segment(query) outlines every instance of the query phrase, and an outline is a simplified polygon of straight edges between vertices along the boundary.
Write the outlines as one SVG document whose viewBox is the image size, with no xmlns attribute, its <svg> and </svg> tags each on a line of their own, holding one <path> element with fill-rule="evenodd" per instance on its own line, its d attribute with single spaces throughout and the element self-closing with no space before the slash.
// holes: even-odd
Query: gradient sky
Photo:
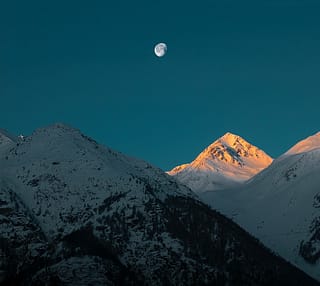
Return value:
<svg viewBox="0 0 320 286">
<path fill-rule="evenodd" d="M 0 127 L 16 134 L 29 134 L 36 128 L 59 122 L 64 122 L 78 128 L 101 143 L 127 154 L 144 159 L 166 170 L 178 164 L 189 162 L 204 148 L 228 131 L 236 133 L 274 157 L 278 156 L 299 140 L 320 130 L 320 2 L 316 0 L 225 1 L 149 1 L 19 1 L 0 1 L 0 96 L 1 100 Z M 153 45 L 162 41 L 168 44 L 168 54 L 162 58 L 157 58 L 153 53 Z"/>
</svg>

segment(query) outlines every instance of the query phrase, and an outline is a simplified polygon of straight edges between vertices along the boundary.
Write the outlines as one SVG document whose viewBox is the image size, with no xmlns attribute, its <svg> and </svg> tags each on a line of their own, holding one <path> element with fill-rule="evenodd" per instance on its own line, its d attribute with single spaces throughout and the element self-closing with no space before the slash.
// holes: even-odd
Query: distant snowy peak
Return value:
<svg viewBox="0 0 320 286">
<path fill-rule="evenodd" d="M 239 171 L 235 173 L 235 179 L 237 179 L 237 175 L 241 175 L 239 179 L 245 179 L 249 178 L 253 175 L 265 168 L 272 163 L 272 158 L 263 151 L 249 143 L 239 136 L 228 132 L 223 136 L 210 145 L 198 155 L 194 161 L 189 164 L 183 164 L 172 169 L 169 173 L 170 175 L 174 175 L 178 173 L 192 169 L 207 171 L 220 171 L 224 170 L 227 171 L 231 169 L 239 169 Z M 244 172 L 240 171 L 242 168 Z M 250 168 L 250 172 L 248 172 Z"/>
<path fill-rule="evenodd" d="M 168 174 L 175 176 L 182 182 L 187 185 L 195 191 L 200 192 L 220 188 L 229 187 L 230 183 L 245 181 L 249 179 L 272 163 L 273 159 L 263 151 L 248 142 L 239 136 L 228 132 L 210 145 L 198 155 L 194 161 L 189 164 L 178 166 L 169 171 Z"/>
<path fill-rule="evenodd" d="M 284 155 L 293 155 L 302 153 L 314 150 L 320 148 L 320 132 L 315 133 L 317 134 L 312 135 L 301 141 L 300 141 L 285 153 Z"/>
<path fill-rule="evenodd" d="M 205 169 L 209 167 L 210 170 L 213 165 L 212 162 L 218 161 L 217 162 L 219 165 L 224 164 L 233 165 L 237 167 L 243 167 L 246 165 L 255 168 L 262 169 L 269 165 L 272 161 L 272 158 L 258 148 L 249 143 L 239 136 L 231 133 L 227 133 L 223 136 L 217 140 L 204 150 L 195 160 L 192 164 L 194 166 Z"/>
</svg>

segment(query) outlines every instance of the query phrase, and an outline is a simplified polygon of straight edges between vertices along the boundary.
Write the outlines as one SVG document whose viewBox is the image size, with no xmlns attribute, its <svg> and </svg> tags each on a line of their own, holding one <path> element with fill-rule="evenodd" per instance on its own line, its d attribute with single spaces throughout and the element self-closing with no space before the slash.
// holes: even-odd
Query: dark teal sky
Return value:
<svg viewBox="0 0 320 286">
<path fill-rule="evenodd" d="M 0 126 L 16 134 L 30 134 L 33 129 L 57 122 L 64 122 L 80 129 L 100 142 L 122 152 L 144 159 L 164 169 L 192 160 L 203 148 L 228 131 L 236 133 L 263 149 L 272 156 L 278 156 L 297 141 L 320 130 L 320 2 L 315 0 L 205 1 L 18 1 L 0 1 L 0 95 L 1 101 Z M 153 53 L 153 45 L 161 41 L 168 44 L 168 54 L 162 58 L 156 58 Z"/>
</svg>

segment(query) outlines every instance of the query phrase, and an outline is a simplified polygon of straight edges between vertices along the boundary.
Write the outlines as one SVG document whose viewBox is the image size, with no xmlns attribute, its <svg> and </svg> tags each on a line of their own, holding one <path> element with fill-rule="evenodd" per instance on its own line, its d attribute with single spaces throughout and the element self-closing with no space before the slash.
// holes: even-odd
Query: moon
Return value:
<svg viewBox="0 0 320 286">
<path fill-rule="evenodd" d="M 159 57 L 163 57 L 166 54 L 167 50 L 167 45 L 164 43 L 157 43 L 159 44 L 155 45 L 154 50 L 155 55 Z"/>
</svg>

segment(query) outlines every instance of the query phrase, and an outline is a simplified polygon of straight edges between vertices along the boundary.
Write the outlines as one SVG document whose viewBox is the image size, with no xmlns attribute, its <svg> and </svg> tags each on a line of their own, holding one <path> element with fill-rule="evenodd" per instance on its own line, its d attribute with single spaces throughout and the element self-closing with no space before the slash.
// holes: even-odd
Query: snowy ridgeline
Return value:
<svg viewBox="0 0 320 286">
<path fill-rule="evenodd" d="M 98 144 L 75 129 L 61 124 L 36 130 L 32 135 L 17 140 L 1 131 L 0 153 L 0 281 L 6 285 L 36 285 L 46 283 L 69 285 L 173 285 L 192 285 L 208 283 L 219 285 L 263 285 L 267 282 L 276 285 L 318 285 L 301 272 L 270 252 L 238 226 L 200 202 L 192 191 L 159 169 L 143 161 L 128 157 Z"/>
<path fill-rule="evenodd" d="M 287 152 L 278 158 L 274 160 L 272 164 L 250 179 L 236 186 L 225 184 L 219 190 L 215 189 L 201 193 L 200 196 L 203 201 L 232 219 L 271 249 L 315 278 L 320 280 L 320 171 L 320 132 L 298 143 Z"/>
</svg>

